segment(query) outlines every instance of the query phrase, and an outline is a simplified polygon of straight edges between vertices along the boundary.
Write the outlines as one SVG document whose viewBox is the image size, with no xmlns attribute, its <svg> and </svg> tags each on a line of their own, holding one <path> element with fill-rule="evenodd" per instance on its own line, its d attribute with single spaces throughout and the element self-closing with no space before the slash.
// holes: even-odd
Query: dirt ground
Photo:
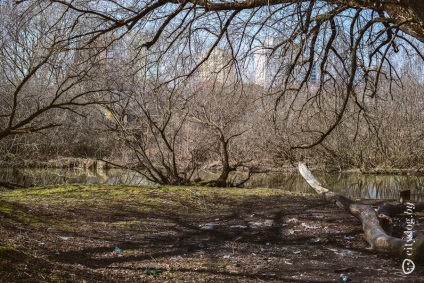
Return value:
<svg viewBox="0 0 424 283">
<path fill-rule="evenodd" d="M 403 259 L 395 259 L 370 251 L 363 237 L 360 223 L 353 217 L 313 195 L 296 195 L 276 189 L 229 189 L 186 187 L 90 186 L 70 185 L 62 187 L 35 188 L 0 192 L 0 282 L 221 282 L 341 282 L 340 275 L 345 273 L 352 282 L 424 282 L 424 268 L 419 265 L 411 275 L 404 275 L 401 266 Z"/>
</svg>

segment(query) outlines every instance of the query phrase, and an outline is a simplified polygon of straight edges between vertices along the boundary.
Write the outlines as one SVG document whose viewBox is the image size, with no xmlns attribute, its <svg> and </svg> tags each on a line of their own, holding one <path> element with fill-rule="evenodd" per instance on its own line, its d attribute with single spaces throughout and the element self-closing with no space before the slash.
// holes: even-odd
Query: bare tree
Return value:
<svg viewBox="0 0 424 283">
<path fill-rule="evenodd" d="M 138 34 L 137 47 L 138 51 L 131 55 L 136 62 L 137 56 L 146 52 L 155 53 L 156 58 L 152 63 L 158 65 L 157 70 L 163 84 L 178 83 L 185 79 L 192 80 L 203 68 L 208 68 L 215 49 L 226 49 L 230 55 L 222 66 L 233 66 L 236 81 L 243 83 L 252 77 L 254 58 L 260 49 L 271 69 L 266 75 L 271 87 L 266 84 L 261 92 L 274 98 L 274 123 L 287 124 L 297 120 L 303 123 L 300 130 L 285 144 L 287 155 L 294 149 L 308 149 L 321 144 L 345 121 L 356 115 L 356 120 L 370 121 L 367 104 L 396 95 L 392 89 L 402 80 L 394 54 L 399 51 L 408 55 L 408 60 L 423 60 L 421 49 L 423 38 L 423 4 L 419 1 L 300 1 L 296 0 L 212 1 L 197 0 L 177 1 L 102 1 L 98 2 L 54 0 L 15 1 L 23 12 L 28 7 L 48 7 L 57 11 L 57 15 L 66 20 L 62 36 L 50 44 L 57 50 L 67 50 L 71 46 L 78 46 L 79 50 L 84 50 L 88 65 L 99 67 L 93 60 L 98 60 L 100 54 L 116 41 Z M 179 67 L 171 72 L 165 72 L 167 61 L 171 60 L 179 52 Z M 226 68 L 217 71 L 231 80 L 234 73 L 226 73 Z M 382 92 L 381 83 L 389 86 Z"/>
<path fill-rule="evenodd" d="M 159 184 L 169 184 L 180 185 L 190 183 L 192 175 L 199 166 L 199 161 L 202 157 L 202 144 L 189 142 L 187 120 L 188 110 L 187 103 L 191 98 L 193 90 L 184 82 L 164 83 L 169 75 L 179 73 L 180 64 L 184 64 L 184 56 L 180 56 L 176 50 L 170 50 L 164 55 L 161 46 L 156 46 L 147 51 L 141 52 L 138 47 L 144 35 L 134 33 L 128 34 L 126 38 L 110 46 L 108 50 L 112 56 L 104 68 L 114 69 L 114 85 L 119 80 L 120 90 L 120 96 L 117 102 L 100 108 L 105 117 L 105 124 L 122 149 L 118 161 L 106 160 L 117 166 L 134 170 L 138 172 L 150 181 Z M 103 78 L 104 83 L 108 84 L 109 78 Z"/>
<path fill-rule="evenodd" d="M 171 184 L 178 185 L 190 183 L 191 176 L 198 167 L 199 149 L 193 148 L 189 150 L 185 147 L 187 142 L 184 132 L 188 115 L 184 109 L 184 104 L 181 100 L 181 91 L 162 87 L 155 90 L 145 88 L 139 92 L 135 92 L 136 86 L 123 104 L 116 104 L 108 106 L 108 119 L 106 123 L 124 147 L 124 151 L 129 152 L 126 158 L 120 158 L 120 164 L 114 164 L 120 167 L 130 168 L 142 174 L 147 180 L 159 184 Z"/>
<path fill-rule="evenodd" d="M 38 12 L 47 7 L 59 19 L 63 19 L 61 28 L 47 29 L 61 32 L 56 39 L 43 44 L 42 50 L 54 50 L 51 60 L 59 55 L 78 58 L 76 75 L 84 80 L 72 85 L 85 86 L 72 93 L 79 98 L 72 101 L 72 109 L 87 102 L 87 92 L 93 93 L 101 88 L 105 89 L 118 87 L 119 93 L 125 93 L 125 80 L 115 78 L 129 77 L 135 73 L 122 72 L 104 68 L 103 62 L 107 61 L 108 47 L 119 41 L 128 39 L 133 42 L 135 49 L 125 61 L 136 69 L 149 64 L 154 76 L 161 78 L 160 84 L 171 90 L 178 84 L 195 83 L 203 69 L 211 69 L 226 80 L 245 83 L 256 79 L 252 74 L 258 65 L 254 58 L 259 54 L 270 69 L 263 74 L 268 77 L 259 94 L 266 98 L 268 107 L 274 110 L 270 119 L 274 124 L 274 132 L 285 140 L 278 145 L 281 149 L 280 153 L 288 158 L 297 155 L 292 150 L 313 148 L 319 145 L 330 151 L 326 141 L 343 125 L 359 133 L 359 123 L 375 130 L 375 117 L 370 112 L 377 103 L 397 96 L 398 86 L 402 86 L 403 79 L 398 63 L 398 53 L 405 54 L 406 60 L 422 61 L 423 21 L 422 5 L 420 1 L 299 1 L 295 0 L 213 1 L 107 1 L 93 2 L 81 0 L 72 1 L 58 0 L 50 1 L 16 1 L 16 13 L 30 19 L 40 18 L 45 12 Z M 216 50 L 225 50 L 231 55 L 223 58 L 222 67 L 215 69 L 210 64 Z M 16 116 L 12 106 L 1 112 L 3 122 L 12 117 L 16 123 Z M 28 132 L 28 126 L 19 125 L 3 132 Z M 148 54 L 155 59 L 140 65 L 139 57 Z M 70 108 L 55 101 L 49 108 Z M 119 96 L 113 93 L 104 100 L 119 100 Z M 50 27 L 59 27 L 52 17 Z M 169 62 L 178 62 L 172 69 L 168 68 Z M 67 77 L 60 77 L 58 82 L 64 81 Z M 32 130 L 44 129 L 33 126 Z M 46 69 L 46 74 L 55 72 Z M 358 135 L 352 134 L 350 141 Z M 60 94 L 62 101 L 66 95 Z M 44 127 L 54 126 L 47 123 Z"/>
<path fill-rule="evenodd" d="M 78 107 L 107 102 L 99 95 L 107 89 L 95 81 L 97 69 L 98 54 L 89 54 L 75 42 L 69 41 L 69 35 L 73 33 L 76 18 L 73 12 L 69 13 L 62 7 L 54 7 L 45 3 L 26 3 L 16 6 L 12 6 L 11 1 L 3 1 L 0 5 L 2 35 L 0 45 L 0 62 L 1 66 L 0 77 L 1 88 L 0 93 L 0 139 L 13 135 L 37 132 L 60 125 L 60 119 L 52 119 L 52 117 L 61 117 L 57 113 L 61 111 L 72 111 L 76 112 Z"/>
<path fill-rule="evenodd" d="M 210 152 L 214 152 L 214 148 L 220 162 L 221 168 L 221 173 L 217 179 L 206 184 L 224 187 L 229 186 L 241 186 L 246 180 L 236 183 L 229 182 L 229 176 L 231 172 L 235 171 L 240 167 L 248 168 L 249 157 L 248 150 L 251 147 L 247 144 L 243 144 L 241 137 L 248 134 L 251 127 L 248 123 L 247 117 L 254 114 L 252 107 L 254 97 L 250 96 L 240 88 L 234 89 L 230 87 L 228 91 L 222 90 L 218 87 L 208 87 L 208 81 L 203 81 L 204 87 L 200 86 L 197 94 L 191 102 L 190 111 L 190 117 L 193 122 L 197 123 L 205 129 L 204 135 L 210 136 L 209 140 L 215 141 L 210 148 Z M 250 169 L 248 176 L 250 178 Z"/>
<path fill-rule="evenodd" d="M 328 120 L 326 129 L 310 128 L 310 137 L 301 144 L 294 144 L 293 148 L 311 148 L 323 142 L 344 118 L 350 103 L 355 103 L 364 113 L 364 101 L 359 98 L 365 96 L 376 100 L 379 96 L 379 84 L 387 79 L 389 84 L 395 83 L 399 78 L 398 70 L 390 56 L 393 52 L 404 51 L 408 45 L 421 61 L 424 57 L 420 49 L 424 36 L 423 19 L 423 4 L 419 1 L 309 1 L 287 0 L 212 1 L 198 0 L 176 1 L 172 0 L 127 2 L 107 1 L 96 2 L 55 0 L 42 2 L 57 4 L 76 13 L 79 21 L 94 21 L 98 24 L 91 30 L 82 32 L 72 38 L 82 38 L 89 36 L 95 40 L 105 34 L 115 32 L 123 36 L 130 32 L 137 32 L 145 35 L 144 41 L 139 45 L 139 49 L 150 48 L 164 38 L 162 54 L 166 54 L 172 48 L 178 45 L 191 64 L 185 65 L 185 72 L 168 77 L 168 82 L 191 76 L 206 63 L 216 48 L 226 48 L 232 55 L 228 63 L 235 65 L 241 78 L 245 65 L 250 59 L 257 48 L 270 49 L 269 60 L 277 63 L 270 77 L 280 86 L 270 92 L 275 95 L 277 107 L 288 94 L 302 92 L 312 87 L 316 87 L 308 102 L 314 101 L 318 104 L 325 95 L 334 95 L 338 102 L 332 113 L 326 112 Z M 199 56 L 199 44 L 204 52 L 205 56 Z"/>
</svg>

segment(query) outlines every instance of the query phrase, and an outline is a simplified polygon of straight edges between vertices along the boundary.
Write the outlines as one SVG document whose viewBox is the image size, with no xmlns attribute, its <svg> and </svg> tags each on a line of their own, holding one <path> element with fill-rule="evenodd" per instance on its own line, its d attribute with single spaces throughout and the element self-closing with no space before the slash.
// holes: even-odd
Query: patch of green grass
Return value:
<svg viewBox="0 0 424 283">
<path fill-rule="evenodd" d="M 29 225 L 28 224 L 39 222 L 39 221 L 38 217 L 33 214 L 26 211 L 23 206 L 20 205 L 15 203 L 11 203 L 0 201 L 0 213 L 8 218 L 23 224 Z"/>
<path fill-rule="evenodd" d="M 48 275 L 47 278 L 50 282 L 60 282 L 61 280 L 61 278 L 59 276 L 55 275 Z"/>
<path fill-rule="evenodd" d="M 0 196 L 0 200 L 4 199 L 8 201 L 23 203 L 36 203 L 40 201 L 47 201 L 51 204 L 67 201 L 68 204 L 74 202 L 95 202 L 100 203 L 104 202 L 123 201 L 147 203 L 151 206 L 159 205 L 163 203 L 164 198 L 170 202 L 177 202 L 183 200 L 190 200 L 198 198 L 214 196 L 224 196 L 228 198 L 236 199 L 253 196 L 268 197 L 287 195 L 304 195 L 306 194 L 288 192 L 280 189 L 260 188 L 251 189 L 237 188 L 216 188 L 192 186 L 159 186 L 155 187 L 147 186 L 130 186 L 94 185 L 59 185 L 55 186 L 30 188 L 3 192 Z"/>
<path fill-rule="evenodd" d="M 23 224 L 39 227 L 46 227 L 56 229 L 71 229 L 75 224 L 76 217 L 81 225 L 84 221 L 106 221 L 118 214 L 130 217 L 120 222 L 110 223 L 116 226 L 129 226 L 141 225 L 139 221 L 131 219 L 131 215 L 154 210 L 161 211 L 161 210 L 191 213 L 198 212 L 206 213 L 213 211 L 231 209 L 247 200 L 252 201 L 256 199 L 277 198 L 295 196 L 305 196 L 305 194 L 288 192 L 280 189 L 260 188 L 253 189 L 235 188 L 215 188 L 196 186 L 134 186 L 124 185 L 120 186 L 112 185 L 59 185 L 55 186 L 22 189 L 4 192 L 0 194 L 0 213 L 10 219 Z"/>
</svg>

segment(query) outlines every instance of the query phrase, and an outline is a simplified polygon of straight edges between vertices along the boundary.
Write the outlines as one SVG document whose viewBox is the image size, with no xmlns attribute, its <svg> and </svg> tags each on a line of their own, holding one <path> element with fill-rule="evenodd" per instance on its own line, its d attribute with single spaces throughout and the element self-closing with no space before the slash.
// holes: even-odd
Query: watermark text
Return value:
<svg viewBox="0 0 424 283">
<path fill-rule="evenodd" d="M 415 233 L 414 228 L 416 222 L 415 221 L 414 215 L 415 205 L 411 203 L 407 202 L 409 203 L 406 203 L 406 209 L 404 213 L 407 215 L 406 222 L 406 229 L 404 232 L 406 238 L 406 242 L 404 246 L 405 251 L 406 249 L 406 254 L 408 258 L 404 259 L 403 263 L 402 264 L 402 269 L 405 275 L 406 274 L 411 274 L 415 269 L 415 265 L 413 261 L 409 257 L 413 257 L 413 244 L 415 243 L 414 236 Z"/>
</svg>

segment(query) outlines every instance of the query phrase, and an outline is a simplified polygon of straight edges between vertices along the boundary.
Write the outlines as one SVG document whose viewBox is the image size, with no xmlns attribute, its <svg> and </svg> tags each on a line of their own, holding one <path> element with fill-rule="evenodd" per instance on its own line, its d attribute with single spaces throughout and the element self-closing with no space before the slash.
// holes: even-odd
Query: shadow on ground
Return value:
<svg viewBox="0 0 424 283">
<path fill-rule="evenodd" d="M 30 192 L 23 190 L 3 193 L 0 198 L 1 239 L 0 254 L 0 282 L 338 282 L 340 274 L 347 274 L 353 282 L 420 282 L 423 273 L 420 267 L 412 274 L 407 276 L 402 273 L 401 264 L 402 259 L 394 259 L 369 251 L 363 238 L 360 223 L 348 214 L 313 196 L 292 195 L 283 191 L 267 189 L 238 189 L 176 188 L 92 187 L 69 186 L 61 190 L 46 188 Z"/>
</svg>

